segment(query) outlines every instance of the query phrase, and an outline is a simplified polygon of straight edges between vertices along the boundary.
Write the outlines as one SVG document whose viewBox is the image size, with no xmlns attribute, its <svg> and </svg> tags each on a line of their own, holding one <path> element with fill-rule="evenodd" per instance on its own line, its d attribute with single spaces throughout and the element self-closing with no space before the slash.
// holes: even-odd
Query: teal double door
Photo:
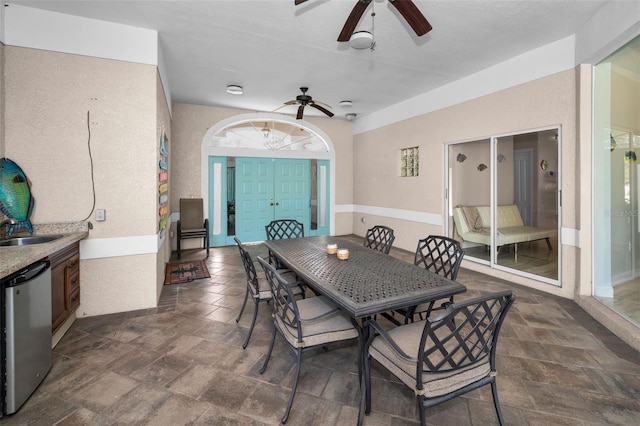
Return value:
<svg viewBox="0 0 640 426">
<path fill-rule="evenodd" d="M 220 227 L 213 226 L 212 245 L 216 246 L 234 244 L 234 235 L 244 242 L 262 241 L 266 238 L 265 225 L 275 219 L 295 219 L 304 224 L 305 235 L 321 235 L 329 233 L 328 208 L 328 176 L 329 162 L 324 160 L 249 157 L 210 157 L 210 187 L 216 187 L 215 174 L 211 172 L 213 165 L 218 164 L 221 171 L 218 175 L 224 181 L 218 186 L 227 190 L 210 191 L 213 211 L 218 206 L 227 211 L 217 215 L 213 212 L 210 217 L 220 217 Z"/>
<path fill-rule="evenodd" d="M 310 229 L 310 201 L 311 197 L 310 182 L 310 160 L 298 159 L 284 159 L 252 158 L 238 157 L 235 164 L 236 189 L 235 200 L 235 234 L 242 241 L 257 241 L 265 239 L 265 225 L 273 220 L 282 218 L 295 219 L 304 224 L 305 231 Z"/>
</svg>

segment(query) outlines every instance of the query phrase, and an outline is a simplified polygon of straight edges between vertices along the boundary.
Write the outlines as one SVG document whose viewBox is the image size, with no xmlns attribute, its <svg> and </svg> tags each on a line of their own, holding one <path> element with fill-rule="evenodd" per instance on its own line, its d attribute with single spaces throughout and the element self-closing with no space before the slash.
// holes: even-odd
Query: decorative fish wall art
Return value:
<svg viewBox="0 0 640 426">
<path fill-rule="evenodd" d="M 13 233 L 20 232 L 24 232 L 33 233 L 30 217 L 34 208 L 35 201 L 31 193 L 31 183 L 21 168 L 14 162 L 7 158 L 0 158 L 0 211 L 12 221 L 6 226 L 5 238 L 10 238 Z"/>
</svg>

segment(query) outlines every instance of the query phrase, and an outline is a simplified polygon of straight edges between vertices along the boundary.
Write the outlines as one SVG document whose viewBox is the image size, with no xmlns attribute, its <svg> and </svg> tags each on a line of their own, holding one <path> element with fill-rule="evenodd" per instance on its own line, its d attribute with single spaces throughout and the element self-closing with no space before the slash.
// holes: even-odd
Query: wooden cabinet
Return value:
<svg viewBox="0 0 640 426">
<path fill-rule="evenodd" d="M 51 263 L 52 279 L 52 332 L 54 333 L 78 307 L 80 303 L 80 285 L 79 262 L 79 242 L 73 244 L 48 257 Z"/>
</svg>

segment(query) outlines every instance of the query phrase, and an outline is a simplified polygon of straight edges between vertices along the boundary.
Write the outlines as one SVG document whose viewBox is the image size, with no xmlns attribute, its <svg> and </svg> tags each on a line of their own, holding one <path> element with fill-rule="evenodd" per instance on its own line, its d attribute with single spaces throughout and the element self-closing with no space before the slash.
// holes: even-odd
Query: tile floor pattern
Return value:
<svg viewBox="0 0 640 426">
<path fill-rule="evenodd" d="M 259 321 L 247 350 L 240 348 L 251 319 L 251 306 L 238 325 L 235 320 L 244 296 L 244 274 L 236 247 L 213 248 L 207 261 L 212 277 L 182 285 L 165 286 L 159 306 L 149 310 L 78 319 L 55 349 L 55 364 L 43 383 L 17 414 L 0 419 L 2 426 L 31 425 L 277 425 L 284 411 L 291 386 L 295 356 L 279 340 L 265 375 L 258 372 L 267 350 L 271 330 L 270 305 L 261 304 Z M 498 348 L 498 388 L 506 423 L 516 425 L 631 425 L 640 420 L 640 355 L 597 323 L 572 301 L 561 299 L 462 269 L 458 279 L 470 289 L 461 299 L 511 286 L 519 297 L 505 322 Z M 288 425 L 356 425 L 359 392 L 355 343 L 346 342 L 305 354 L 301 380 Z M 417 425 L 417 410 L 412 392 L 374 363 L 372 414 L 365 419 L 365 425 Z M 431 425 L 484 425 L 497 423 L 488 386 L 429 410 L 427 418 Z M 413 255 L 393 248 L 392 255 L 411 261 Z M 263 253 L 264 246 L 252 246 L 251 251 Z M 203 256 L 202 251 L 186 255 Z"/>
</svg>

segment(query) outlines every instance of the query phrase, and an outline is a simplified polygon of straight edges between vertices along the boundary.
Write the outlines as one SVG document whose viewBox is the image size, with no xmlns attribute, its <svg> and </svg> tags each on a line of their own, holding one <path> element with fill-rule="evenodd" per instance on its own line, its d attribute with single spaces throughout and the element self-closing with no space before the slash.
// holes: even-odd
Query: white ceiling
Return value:
<svg viewBox="0 0 640 426">
<path fill-rule="evenodd" d="M 140 27 L 158 31 L 166 65 L 173 101 L 263 111 L 272 111 L 299 94 L 299 87 L 307 86 L 313 99 L 331 105 L 338 119 L 350 111 L 362 115 L 374 112 L 468 75 L 527 51 L 574 34 L 608 0 L 516 0 L 506 1 L 472 0 L 415 0 L 416 4 L 433 26 L 433 30 L 425 36 L 417 37 L 387 0 L 375 0 L 375 50 L 355 50 L 335 40 L 357 0 L 311 0 L 294 7 L 294 0 L 124 1 L 87 0 L 79 1 L 40 1 L 18 0 L 6 2 L 74 15 Z M 244 86 L 244 96 L 234 96 L 224 92 L 228 83 Z M 357 29 L 372 30 L 371 5 Z M 288 106 L 278 112 L 295 115 L 296 106 Z M 352 107 L 339 107 L 340 100 L 352 100 Z M 318 111 L 306 107 L 305 115 L 323 115 Z"/>
</svg>

